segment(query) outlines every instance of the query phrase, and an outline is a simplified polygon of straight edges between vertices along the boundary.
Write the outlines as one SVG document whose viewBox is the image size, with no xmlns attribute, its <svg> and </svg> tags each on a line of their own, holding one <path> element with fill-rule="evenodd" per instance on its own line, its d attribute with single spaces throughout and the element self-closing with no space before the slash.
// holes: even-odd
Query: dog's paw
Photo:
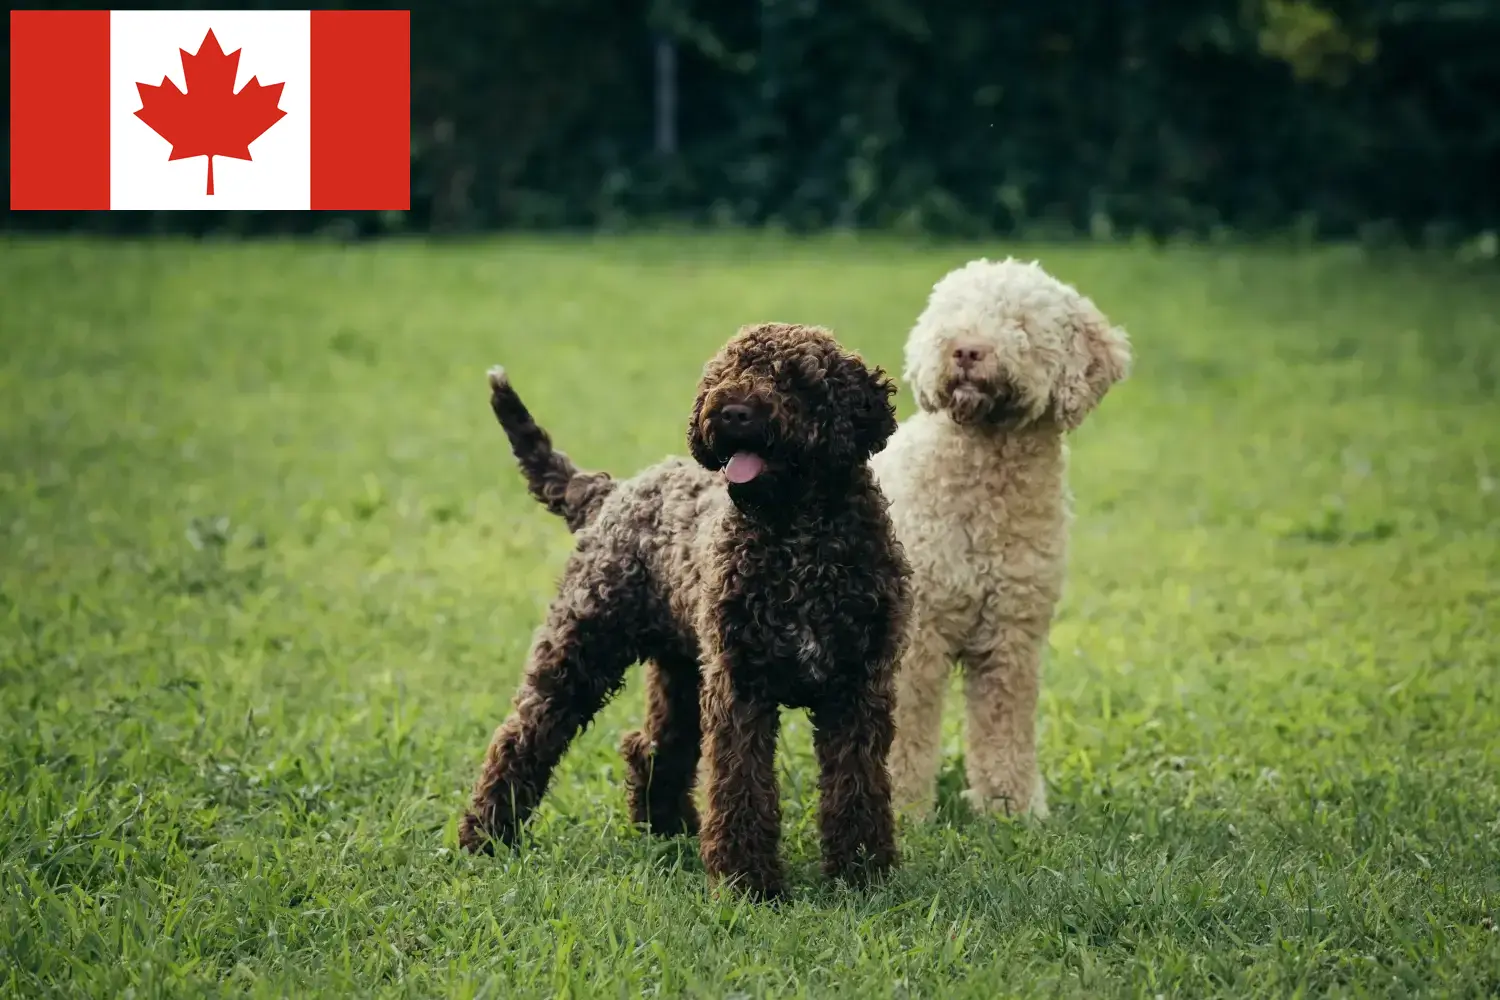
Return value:
<svg viewBox="0 0 1500 1000">
<path fill-rule="evenodd" d="M 1009 816 L 1015 814 L 1013 801 L 1009 796 L 1001 795 L 987 795 L 975 789 L 970 788 L 962 791 L 960 797 L 973 812 L 980 814 L 988 814 Z"/>
<path fill-rule="evenodd" d="M 1044 788 L 1038 782 L 1038 787 L 1022 802 L 1021 797 L 1004 794 L 986 795 L 974 789 L 967 789 L 960 795 L 973 811 L 982 814 L 1016 817 L 1027 817 L 1037 820 L 1045 820 L 1049 814 Z"/>
<path fill-rule="evenodd" d="M 756 903 L 776 907 L 790 899 L 788 885 L 779 873 L 748 872 L 733 876 L 710 876 L 710 893 L 722 901 L 728 902 L 743 899 Z"/>
<path fill-rule="evenodd" d="M 489 856 L 493 857 L 496 853 L 496 840 L 494 834 L 486 830 L 479 816 L 470 811 L 459 821 L 458 840 L 461 847 L 470 854 Z"/>
<path fill-rule="evenodd" d="M 509 387 L 508 376 L 504 366 L 496 365 L 489 368 L 487 375 L 489 386 L 493 392 L 501 392 Z"/>
<path fill-rule="evenodd" d="M 1050 810 L 1047 802 L 1045 781 L 1039 775 L 1033 792 L 1028 814 L 1035 820 L 1044 821 L 1050 817 Z"/>
<path fill-rule="evenodd" d="M 825 877 L 855 889 L 871 886 L 882 882 L 900 863 L 899 853 L 893 844 L 876 849 L 872 852 L 863 850 L 850 857 L 841 859 L 825 858 L 822 866 Z"/>
</svg>

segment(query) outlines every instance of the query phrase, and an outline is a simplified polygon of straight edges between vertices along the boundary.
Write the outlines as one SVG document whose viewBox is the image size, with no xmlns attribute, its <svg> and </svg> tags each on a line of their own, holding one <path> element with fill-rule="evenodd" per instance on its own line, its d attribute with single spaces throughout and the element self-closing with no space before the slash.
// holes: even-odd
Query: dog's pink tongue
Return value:
<svg viewBox="0 0 1500 1000">
<path fill-rule="evenodd" d="M 740 484 L 748 483 L 759 475 L 764 468 L 764 460 L 758 455 L 742 451 L 734 454 L 725 465 L 724 474 L 729 483 Z"/>
</svg>

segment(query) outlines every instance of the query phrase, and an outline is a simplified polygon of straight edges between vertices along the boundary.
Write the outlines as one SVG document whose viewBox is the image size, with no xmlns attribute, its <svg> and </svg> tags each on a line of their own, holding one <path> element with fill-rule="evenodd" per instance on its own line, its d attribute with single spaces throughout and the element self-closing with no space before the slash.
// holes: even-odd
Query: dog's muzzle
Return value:
<svg viewBox="0 0 1500 1000">
<path fill-rule="evenodd" d="M 954 420 L 961 424 L 970 425 L 983 423 L 1004 425 L 1021 420 L 1026 416 L 1026 408 L 1012 386 L 1003 380 L 978 378 L 966 373 L 959 373 L 951 378 L 947 387 L 947 409 Z"/>
</svg>

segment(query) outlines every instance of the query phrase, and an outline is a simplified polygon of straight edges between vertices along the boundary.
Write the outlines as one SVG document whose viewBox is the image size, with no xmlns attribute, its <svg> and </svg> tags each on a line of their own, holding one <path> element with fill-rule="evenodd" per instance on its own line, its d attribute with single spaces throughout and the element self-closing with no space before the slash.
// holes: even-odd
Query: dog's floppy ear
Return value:
<svg viewBox="0 0 1500 1000">
<path fill-rule="evenodd" d="M 867 458 L 881 451 L 898 427 L 893 399 L 898 391 L 895 381 L 880 366 L 865 371 L 868 385 L 868 408 L 859 426 L 859 443 Z"/>
<path fill-rule="evenodd" d="M 716 459 L 705 436 L 703 413 L 711 385 L 709 371 L 706 369 L 694 402 L 687 430 L 687 440 L 691 456 L 702 466 L 711 471 L 716 471 L 722 466 Z"/>
<path fill-rule="evenodd" d="M 1089 298 L 1079 296 L 1067 319 L 1070 335 L 1065 362 L 1052 391 L 1052 416 L 1064 430 L 1074 430 L 1098 404 L 1111 387 L 1129 375 L 1133 359 L 1130 341 L 1124 329 L 1113 326 Z"/>
<path fill-rule="evenodd" d="M 935 412 L 942 409 L 933 392 L 937 377 L 934 370 L 936 365 L 928 355 L 933 351 L 932 343 L 934 338 L 924 334 L 919 341 L 916 330 L 908 338 L 905 361 L 902 376 L 911 390 L 919 409 L 925 412 Z"/>
<path fill-rule="evenodd" d="M 896 384 L 881 367 L 868 367 L 858 356 L 846 355 L 840 361 L 846 373 L 842 379 L 843 407 L 850 423 L 846 437 L 852 446 L 855 463 L 863 462 L 882 449 L 897 427 L 893 398 L 897 392 Z"/>
</svg>

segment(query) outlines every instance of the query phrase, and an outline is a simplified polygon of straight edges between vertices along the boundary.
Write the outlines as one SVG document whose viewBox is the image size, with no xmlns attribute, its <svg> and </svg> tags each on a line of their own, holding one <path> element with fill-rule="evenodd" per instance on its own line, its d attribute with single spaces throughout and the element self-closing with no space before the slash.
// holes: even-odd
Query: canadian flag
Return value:
<svg viewBox="0 0 1500 1000">
<path fill-rule="evenodd" d="M 64 210 L 129 209 L 168 210 L 408 210 L 410 197 L 409 11 L 18 11 L 10 12 L 10 208 Z"/>
</svg>

